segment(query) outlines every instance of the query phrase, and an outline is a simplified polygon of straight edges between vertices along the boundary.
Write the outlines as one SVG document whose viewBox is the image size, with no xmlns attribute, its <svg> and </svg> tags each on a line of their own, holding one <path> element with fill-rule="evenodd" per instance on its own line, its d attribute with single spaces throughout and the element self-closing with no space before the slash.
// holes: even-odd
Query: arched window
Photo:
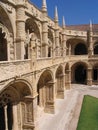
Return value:
<svg viewBox="0 0 98 130">
<path fill-rule="evenodd" d="M 87 54 L 87 49 L 86 45 L 82 43 L 78 43 L 75 47 L 74 54 L 77 55 L 82 55 Z"/>
<path fill-rule="evenodd" d="M 80 83 L 85 83 L 86 82 L 87 74 L 85 66 L 81 65 L 77 65 L 75 68 L 74 72 L 75 78 L 75 82 Z"/>
<path fill-rule="evenodd" d="M 7 61 L 7 40 L 5 39 L 5 35 L 6 35 L 4 31 L 3 33 L 1 27 L 0 29 L 0 61 Z"/>
</svg>

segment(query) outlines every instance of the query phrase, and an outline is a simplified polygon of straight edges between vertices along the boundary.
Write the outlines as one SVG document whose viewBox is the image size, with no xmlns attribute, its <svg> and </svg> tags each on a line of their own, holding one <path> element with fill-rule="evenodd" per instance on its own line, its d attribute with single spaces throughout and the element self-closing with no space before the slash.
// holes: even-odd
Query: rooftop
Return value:
<svg viewBox="0 0 98 130">
<path fill-rule="evenodd" d="M 85 25 L 81 24 L 83 25 L 71 25 L 67 26 L 67 29 L 70 30 L 85 31 L 89 30 L 89 26 L 91 25 L 87 24 L 83 24 Z M 93 24 L 92 27 L 93 27 L 93 31 L 98 31 L 98 24 Z"/>
</svg>

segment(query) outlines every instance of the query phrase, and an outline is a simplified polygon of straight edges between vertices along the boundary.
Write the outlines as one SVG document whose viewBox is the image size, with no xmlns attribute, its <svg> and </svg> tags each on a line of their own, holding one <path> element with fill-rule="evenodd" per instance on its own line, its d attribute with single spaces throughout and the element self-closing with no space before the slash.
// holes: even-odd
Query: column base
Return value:
<svg viewBox="0 0 98 130">
<path fill-rule="evenodd" d="M 47 104 L 46 105 L 44 111 L 47 113 L 54 114 L 55 112 L 55 106 L 53 101 L 49 101 L 45 103 Z"/>
<path fill-rule="evenodd" d="M 92 80 L 87 80 L 87 85 L 92 86 Z"/>
<path fill-rule="evenodd" d="M 62 99 L 64 99 L 64 95 L 65 97 L 64 92 L 65 91 L 58 91 L 57 94 L 57 98 Z"/>
<path fill-rule="evenodd" d="M 32 122 L 31 124 L 24 124 L 23 126 L 23 130 L 28 129 L 32 130 L 36 130 L 35 126 Z"/>
<path fill-rule="evenodd" d="M 65 87 L 68 91 L 71 87 L 71 82 L 66 82 L 65 85 Z"/>
</svg>

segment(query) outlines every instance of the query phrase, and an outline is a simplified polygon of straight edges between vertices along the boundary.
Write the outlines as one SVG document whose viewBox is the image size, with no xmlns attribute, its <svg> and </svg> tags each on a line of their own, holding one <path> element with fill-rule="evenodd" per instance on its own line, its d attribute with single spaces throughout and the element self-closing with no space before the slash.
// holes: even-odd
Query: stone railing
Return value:
<svg viewBox="0 0 98 130">
<path fill-rule="evenodd" d="M 48 68 L 54 65 L 57 65 L 58 63 L 58 65 L 64 62 L 65 58 L 61 57 L 56 57 L 54 58 L 45 58 L 37 59 L 36 69 L 38 70 L 43 69 L 48 67 Z"/>
<path fill-rule="evenodd" d="M 81 61 L 88 60 L 88 55 L 70 55 L 69 58 L 70 61 Z"/>
<path fill-rule="evenodd" d="M 71 36 L 87 36 L 87 32 L 86 31 L 82 31 L 70 30 L 66 30 L 66 35 Z"/>
<path fill-rule="evenodd" d="M 40 58 L 42 59 L 37 59 L 36 70 L 40 70 L 41 69 L 46 68 L 52 65 L 52 58 Z"/>
<path fill-rule="evenodd" d="M 9 62 L 9 61 L 0 62 L 0 82 L 5 80 L 10 79 L 14 77 L 17 77 L 27 73 L 30 72 L 30 60 L 25 60 L 23 61 L 13 61 Z"/>
</svg>

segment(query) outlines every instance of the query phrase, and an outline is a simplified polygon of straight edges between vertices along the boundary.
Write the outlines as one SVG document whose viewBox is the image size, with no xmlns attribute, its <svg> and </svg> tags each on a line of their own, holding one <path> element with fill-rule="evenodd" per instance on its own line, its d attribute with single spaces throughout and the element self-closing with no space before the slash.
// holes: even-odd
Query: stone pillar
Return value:
<svg viewBox="0 0 98 130">
<path fill-rule="evenodd" d="M 48 26 L 47 17 L 45 17 L 42 24 L 42 57 L 48 57 Z"/>
<path fill-rule="evenodd" d="M 71 44 L 69 44 L 69 46 L 68 51 L 70 57 L 71 54 Z"/>
<path fill-rule="evenodd" d="M 88 68 L 87 73 L 87 85 L 90 85 L 91 87 L 92 83 L 92 68 Z"/>
<path fill-rule="evenodd" d="M 66 76 L 65 81 L 65 85 L 66 89 L 70 89 L 71 87 L 71 70 L 66 70 L 65 78 Z"/>
<path fill-rule="evenodd" d="M 10 60 L 10 38 L 8 38 L 7 41 L 7 58 L 9 62 Z"/>
<path fill-rule="evenodd" d="M 55 97 L 55 91 L 54 82 L 51 81 L 47 83 L 49 84 L 46 85 L 46 101 L 45 108 L 45 112 L 49 113 L 53 113 L 54 115 L 55 111 L 55 105 L 54 101 Z"/>
<path fill-rule="evenodd" d="M 93 29 L 92 31 L 93 27 L 92 29 L 92 24 L 90 20 L 90 26 L 89 30 L 87 34 L 88 34 L 88 46 L 89 44 L 88 52 L 88 56 L 89 58 L 92 57 L 93 53 Z"/>
<path fill-rule="evenodd" d="M 17 105 L 14 105 L 12 106 L 13 110 L 13 130 L 18 130 L 18 118 L 17 113 L 18 115 L 17 110 Z"/>
<path fill-rule="evenodd" d="M 7 111 L 7 106 L 4 107 L 5 119 L 5 130 L 8 130 L 8 124 Z"/>
<path fill-rule="evenodd" d="M 65 20 L 63 16 L 63 25 L 62 29 L 63 27 L 62 34 L 62 38 L 63 50 L 63 56 L 65 59 L 66 53 L 66 34 L 65 30 L 66 32 L 65 24 Z"/>
<path fill-rule="evenodd" d="M 24 58 L 24 54 L 25 50 L 24 52 L 25 37 L 25 9 L 24 2 L 22 1 L 18 1 L 16 8 L 16 59 L 19 60 L 23 60 Z"/>
<path fill-rule="evenodd" d="M 59 46 L 60 48 L 59 43 L 59 32 L 58 19 L 58 15 L 57 6 L 55 9 L 55 16 L 54 20 L 55 24 L 55 56 L 59 56 Z"/>
<path fill-rule="evenodd" d="M 42 24 L 42 57 L 48 57 L 48 27 L 47 14 L 47 7 L 46 0 L 42 0 L 42 15 L 43 19 Z"/>
<path fill-rule="evenodd" d="M 59 56 L 59 29 L 55 29 L 55 48 L 56 46 L 55 51 L 55 56 Z"/>
<path fill-rule="evenodd" d="M 65 80 L 65 75 L 61 75 L 63 74 L 59 75 L 58 79 L 56 80 L 58 81 L 57 84 L 58 88 L 57 86 L 57 98 L 63 99 L 64 97 L 64 92 Z"/>
<path fill-rule="evenodd" d="M 65 59 L 66 53 L 66 35 L 64 31 L 62 34 L 62 38 L 63 42 L 62 40 L 63 48 L 63 56 Z"/>
<path fill-rule="evenodd" d="M 89 37 L 88 35 L 89 40 L 88 38 L 89 44 L 88 53 L 88 57 L 92 57 L 93 53 L 93 42 L 92 37 L 93 33 L 91 32 L 89 32 Z"/>
<path fill-rule="evenodd" d="M 26 114 L 25 117 L 27 119 L 23 119 L 24 121 L 23 125 L 23 129 L 29 129 L 36 130 L 37 129 L 36 122 L 36 114 L 38 113 L 35 113 L 35 101 L 33 97 L 31 96 L 26 96 L 24 99 L 24 101 L 26 105 L 25 114 Z"/>
</svg>

